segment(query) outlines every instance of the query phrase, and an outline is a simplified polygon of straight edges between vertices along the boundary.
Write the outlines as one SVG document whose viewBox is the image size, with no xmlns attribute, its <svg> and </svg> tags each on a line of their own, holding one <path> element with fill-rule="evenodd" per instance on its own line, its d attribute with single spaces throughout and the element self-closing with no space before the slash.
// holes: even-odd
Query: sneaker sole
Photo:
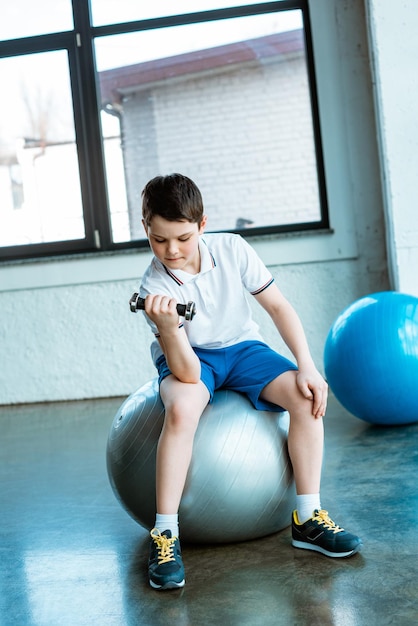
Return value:
<svg viewBox="0 0 418 626">
<path fill-rule="evenodd" d="M 361 551 L 362 545 L 360 542 L 354 549 L 349 551 L 336 553 L 337 552 L 331 552 L 319 546 L 312 544 L 295 540 L 292 540 L 292 545 L 296 548 L 314 551 L 321 553 L 331 558 L 345 558 L 353 555 Z"/>
<path fill-rule="evenodd" d="M 169 581 L 163 585 L 158 585 L 160 584 L 155 583 L 151 580 L 149 580 L 150 586 L 154 589 L 159 590 L 163 590 L 180 588 L 184 587 L 185 583 L 185 579 L 184 578 L 181 582 L 171 581 Z"/>
</svg>

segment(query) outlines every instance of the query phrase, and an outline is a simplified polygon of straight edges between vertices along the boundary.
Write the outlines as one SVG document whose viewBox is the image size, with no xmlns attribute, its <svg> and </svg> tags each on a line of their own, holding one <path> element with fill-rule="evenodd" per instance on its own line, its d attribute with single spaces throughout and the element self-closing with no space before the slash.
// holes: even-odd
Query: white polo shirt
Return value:
<svg viewBox="0 0 418 626">
<path fill-rule="evenodd" d="M 181 270 L 172 270 L 166 267 L 155 256 L 144 274 L 140 288 L 140 296 L 145 297 L 149 294 L 164 294 L 174 298 L 180 303 L 195 302 L 197 313 L 190 322 L 180 318 L 180 324 L 184 326 L 192 347 L 211 349 L 222 348 L 247 340 L 262 340 L 258 325 L 254 322 L 249 304 L 247 300 L 246 292 L 255 295 L 267 288 L 274 280 L 271 274 L 252 247 L 239 235 L 227 233 L 204 234 L 199 238 L 201 261 L 200 273 L 194 275 Z M 157 340 L 151 347 L 154 364 L 162 352 Z M 145 313 L 146 319 L 156 337 L 158 337 L 158 329 Z"/>
</svg>

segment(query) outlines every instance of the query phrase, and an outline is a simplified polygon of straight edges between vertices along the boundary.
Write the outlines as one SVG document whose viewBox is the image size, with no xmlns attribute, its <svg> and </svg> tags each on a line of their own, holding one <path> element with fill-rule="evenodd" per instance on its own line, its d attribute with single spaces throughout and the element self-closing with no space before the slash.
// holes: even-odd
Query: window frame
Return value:
<svg viewBox="0 0 418 626">
<path fill-rule="evenodd" d="M 281 224 L 262 227 L 228 230 L 251 238 L 293 233 L 328 232 L 330 227 L 324 163 L 308 0 L 277 0 L 265 3 L 231 7 L 99 26 L 93 26 L 90 0 L 72 0 L 74 30 L 3 41 L 0 41 L 0 58 L 19 56 L 33 53 L 67 50 L 71 85 L 75 130 L 85 231 L 84 239 L 29 244 L 0 247 L 0 262 L 5 261 L 86 254 L 95 254 L 137 249 L 148 249 L 148 241 L 143 239 L 114 243 L 112 239 L 100 118 L 98 78 L 95 67 L 94 40 L 100 37 L 205 22 L 298 9 L 302 11 L 304 28 L 304 37 L 318 183 L 319 201 L 322 219 L 312 222 Z"/>
</svg>

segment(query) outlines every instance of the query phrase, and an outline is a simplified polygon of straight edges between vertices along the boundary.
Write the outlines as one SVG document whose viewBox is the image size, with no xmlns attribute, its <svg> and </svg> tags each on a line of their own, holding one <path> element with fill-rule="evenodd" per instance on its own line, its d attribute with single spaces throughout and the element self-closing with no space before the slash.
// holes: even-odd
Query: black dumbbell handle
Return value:
<svg viewBox="0 0 418 626">
<path fill-rule="evenodd" d="M 176 307 L 178 314 L 186 319 L 191 321 L 196 313 L 196 309 L 195 304 L 192 300 L 186 304 L 182 304 L 178 303 Z M 145 299 L 140 297 L 138 293 L 134 293 L 130 299 L 129 302 L 131 312 L 135 313 L 139 310 L 145 310 Z"/>
</svg>

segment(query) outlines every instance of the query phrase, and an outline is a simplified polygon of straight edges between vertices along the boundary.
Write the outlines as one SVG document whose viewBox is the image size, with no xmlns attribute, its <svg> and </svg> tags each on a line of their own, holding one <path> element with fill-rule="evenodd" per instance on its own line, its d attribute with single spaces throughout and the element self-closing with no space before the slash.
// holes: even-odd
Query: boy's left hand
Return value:
<svg viewBox="0 0 418 626">
<path fill-rule="evenodd" d="M 304 397 L 313 401 L 312 406 L 312 414 L 316 419 L 324 416 L 326 411 L 328 394 L 328 385 L 319 372 L 315 369 L 300 369 L 297 376 L 297 383 L 300 390 Z"/>
</svg>

